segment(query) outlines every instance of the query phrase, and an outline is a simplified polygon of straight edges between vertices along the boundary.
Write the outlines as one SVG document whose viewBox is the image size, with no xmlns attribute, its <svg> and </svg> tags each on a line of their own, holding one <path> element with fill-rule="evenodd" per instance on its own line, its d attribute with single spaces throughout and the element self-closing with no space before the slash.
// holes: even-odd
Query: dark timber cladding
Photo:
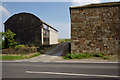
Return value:
<svg viewBox="0 0 120 80">
<path fill-rule="evenodd" d="M 16 41 L 20 44 L 26 44 L 32 46 L 38 46 L 42 45 L 42 29 L 42 27 L 45 31 L 43 41 L 44 39 L 44 43 L 43 44 L 45 45 L 49 45 L 49 32 L 48 28 L 51 27 L 52 29 L 52 27 L 44 22 L 34 15 L 30 13 L 18 13 L 20 14 L 16 14 L 12 16 L 4 23 L 5 25 L 5 32 L 8 28 L 9 29 L 16 34 L 15 39 L 14 37 L 15 41 Z M 44 28 L 43 24 L 46 25 L 47 28 L 45 29 Z M 56 32 L 57 30 L 53 28 Z"/>
<path fill-rule="evenodd" d="M 71 21 L 71 53 L 95 53 L 112 54 L 116 54 L 120 53 L 120 2 L 112 2 L 110 3 L 92 4 L 84 6 L 70 7 Z"/>
</svg>

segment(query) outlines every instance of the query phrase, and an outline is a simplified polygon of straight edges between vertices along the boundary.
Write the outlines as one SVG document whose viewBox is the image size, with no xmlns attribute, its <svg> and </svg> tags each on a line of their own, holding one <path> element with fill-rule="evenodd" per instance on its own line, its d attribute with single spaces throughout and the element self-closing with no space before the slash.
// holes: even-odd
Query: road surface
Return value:
<svg viewBox="0 0 120 80">
<path fill-rule="evenodd" d="M 112 77 L 112 80 L 119 80 L 117 79 L 118 77 L 118 64 L 116 63 L 51 63 L 35 62 L 3 62 L 2 66 L 3 70 L 2 77 L 5 78 L 110 78 L 107 80 L 110 80 Z"/>
</svg>

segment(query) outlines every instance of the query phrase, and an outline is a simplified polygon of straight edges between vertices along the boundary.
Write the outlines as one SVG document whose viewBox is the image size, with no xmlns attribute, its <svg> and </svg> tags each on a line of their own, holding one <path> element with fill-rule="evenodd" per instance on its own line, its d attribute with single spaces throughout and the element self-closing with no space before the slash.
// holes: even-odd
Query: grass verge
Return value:
<svg viewBox="0 0 120 80">
<path fill-rule="evenodd" d="M 70 39 L 58 39 L 58 41 L 59 43 L 64 42 L 70 42 Z"/>
<path fill-rule="evenodd" d="M 68 54 L 62 58 L 64 59 L 68 59 L 66 60 L 73 59 L 80 59 L 91 58 L 95 57 L 109 60 L 109 58 L 108 57 L 103 55 L 99 53 L 95 54 L 90 54 L 80 53 L 82 54 L 78 53 L 76 54 Z"/>
<path fill-rule="evenodd" d="M 4 55 L 0 55 L 0 59 L 5 60 L 13 60 L 26 59 L 30 58 L 35 57 L 41 54 L 40 52 L 32 54 L 29 54 L 25 55 L 27 54 L 14 55 L 10 54 Z"/>
</svg>

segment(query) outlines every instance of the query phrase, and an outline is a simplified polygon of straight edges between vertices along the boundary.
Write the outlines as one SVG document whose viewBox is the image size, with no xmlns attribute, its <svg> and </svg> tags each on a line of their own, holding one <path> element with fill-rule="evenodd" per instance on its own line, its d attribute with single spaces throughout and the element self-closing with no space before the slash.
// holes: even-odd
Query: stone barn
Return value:
<svg viewBox="0 0 120 80">
<path fill-rule="evenodd" d="M 112 2 L 108 3 L 92 4 L 89 5 L 73 7 L 70 7 L 71 21 L 71 53 L 94 53 L 111 54 L 116 54 L 120 53 L 120 2 Z"/>
<path fill-rule="evenodd" d="M 16 34 L 15 38 L 14 36 L 15 41 L 19 43 L 20 44 L 25 44 L 30 46 L 34 46 L 38 47 L 42 45 L 48 45 L 57 44 L 58 42 L 58 30 L 57 30 L 51 26 L 44 22 L 36 16 L 30 13 L 18 13 L 20 14 L 16 14 L 10 17 L 4 24 L 5 27 L 5 31 L 9 29 L 10 30 Z"/>
</svg>

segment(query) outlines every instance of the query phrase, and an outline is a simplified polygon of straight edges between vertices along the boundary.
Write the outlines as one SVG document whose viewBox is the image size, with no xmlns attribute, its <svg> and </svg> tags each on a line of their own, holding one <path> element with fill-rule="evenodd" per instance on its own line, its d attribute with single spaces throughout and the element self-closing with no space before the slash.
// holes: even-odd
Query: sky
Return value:
<svg viewBox="0 0 120 80">
<path fill-rule="evenodd" d="M 50 25 L 59 31 L 58 33 L 59 39 L 71 38 L 70 37 L 71 33 L 70 20 L 70 14 L 69 7 L 74 6 L 80 6 L 89 4 L 98 3 L 112 2 L 116 2 L 120 1 L 120 0 L 72 0 L 66 1 L 68 0 L 64 1 L 66 0 L 59 2 L 55 1 L 54 3 L 54 1 L 50 2 L 49 0 L 49 2 L 45 1 L 47 2 L 42 2 L 37 0 L 36 2 L 33 2 L 33 0 L 32 1 L 32 3 L 30 0 L 27 0 L 27 2 L 24 2 L 24 0 L 21 2 L 22 1 L 16 2 L 11 0 L 11 2 L 6 0 L 0 3 L 0 19 L 1 17 L 0 22 L 1 20 L 2 24 L 0 24 L 0 26 L 3 26 L 1 27 L 0 28 L 0 32 L 4 30 L 4 28 L 3 24 L 9 17 L 17 13 L 24 12 L 32 13 L 33 14 L 40 18 L 42 20 Z"/>
</svg>

